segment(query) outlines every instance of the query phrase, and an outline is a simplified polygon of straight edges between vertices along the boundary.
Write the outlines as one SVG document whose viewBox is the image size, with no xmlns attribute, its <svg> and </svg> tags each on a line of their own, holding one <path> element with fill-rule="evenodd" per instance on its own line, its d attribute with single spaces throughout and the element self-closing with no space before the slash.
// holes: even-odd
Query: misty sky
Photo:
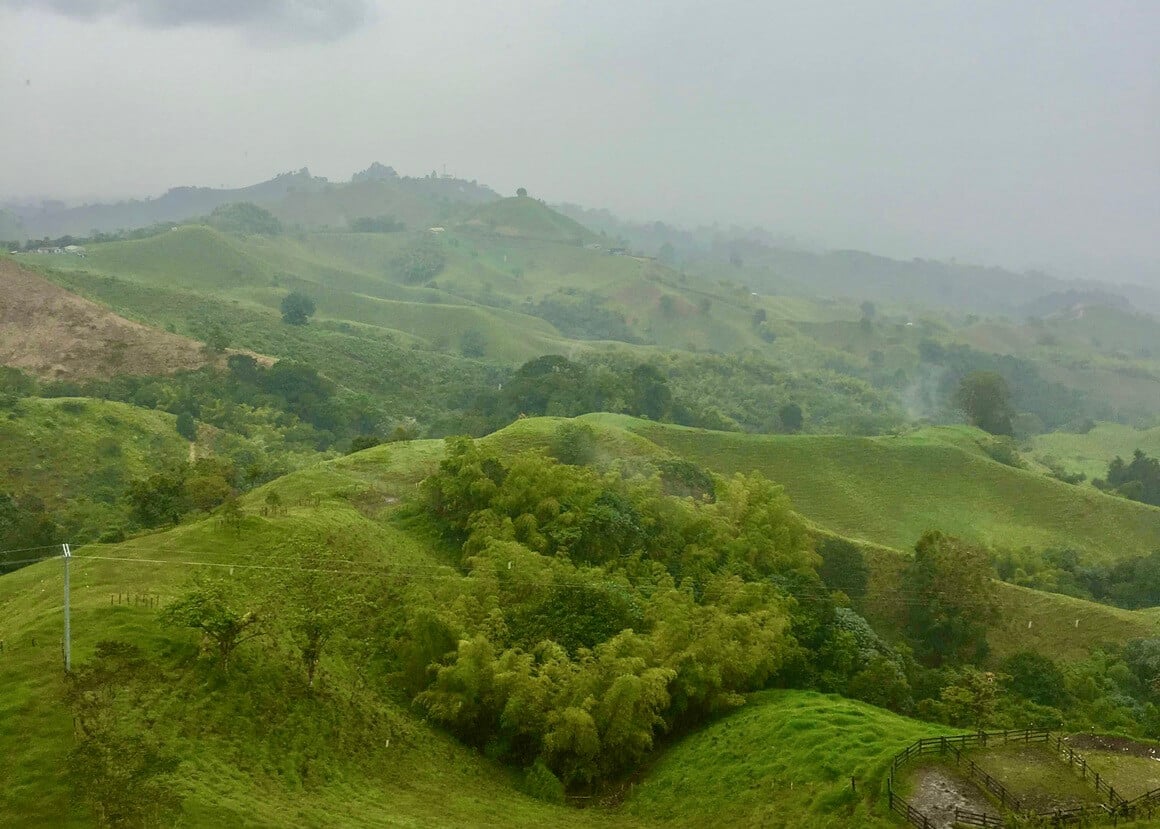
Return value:
<svg viewBox="0 0 1160 829">
<path fill-rule="evenodd" d="M 857 247 L 891 255 L 948 258 L 1160 283 L 1160 2 L 985 0 L 825 2 L 572 0 L 568 2 L 394 0 L 0 0 L 0 198 L 52 195 L 72 198 L 155 194 L 175 185 L 239 186 L 301 167 L 338 180 L 376 159 L 412 176 L 443 168 L 509 192 L 522 185 L 541 198 L 607 207 L 629 218 L 755 224 L 831 247 Z"/>
</svg>

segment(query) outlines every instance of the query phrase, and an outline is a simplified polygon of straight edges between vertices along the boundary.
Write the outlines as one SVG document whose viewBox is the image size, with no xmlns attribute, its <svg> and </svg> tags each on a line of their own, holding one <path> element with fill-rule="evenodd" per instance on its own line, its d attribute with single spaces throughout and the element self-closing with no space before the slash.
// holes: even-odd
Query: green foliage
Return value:
<svg viewBox="0 0 1160 829">
<path fill-rule="evenodd" d="M 784 405 L 778 409 L 778 418 L 785 432 L 794 433 L 800 431 L 804 423 L 804 417 L 801 407 L 795 403 L 791 402 Z"/>
<path fill-rule="evenodd" d="M 20 561 L 36 557 L 47 551 L 33 549 L 28 552 L 29 548 L 40 548 L 59 543 L 63 540 L 61 530 L 41 499 L 32 495 L 16 497 L 9 493 L 0 492 L 0 551 L 17 551 L 0 553 L 0 575 L 10 568 L 5 561 Z"/>
<path fill-rule="evenodd" d="M 1108 490 L 1133 500 L 1160 506 L 1160 459 L 1147 456 L 1142 450 L 1138 449 L 1134 452 L 1131 462 L 1126 464 L 1118 455 L 1109 465 L 1106 479 L 1092 481 L 1099 488 Z"/>
<path fill-rule="evenodd" d="M 177 416 L 176 425 L 176 429 L 179 435 L 190 441 L 195 441 L 197 438 L 197 425 L 193 416 L 188 412 L 183 412 Z"/>
<path fill-rule="evenodd" d="M 989 557 L 984 550 L 933 530 L 923 535 L 915 546 L 915 557 L 906 569 L 902 593 L 907 603 L 907 630 L 921 659 L 936 666 L 946 662 L 953 664 L 972 660 L 986 653 L 987 628 L 997 620 L 997 610 L 991 578 L 992 573 Z"/>
<path fill-rule="evenodd" d="M 1068 548 L 1055 548 L 1040 552 L 1030 549 L 1015 552 L 1006 550 L 997 561 L 1000 578 L 1024 586 L 1100 602 L 1128 609 L 1150 608 L 1160 604 L 1160 550 L 1144 555 L 1128 556 L 1112 563 L 1097 563 L 1085 560 L 1078 551 Z"/>
<path fill-rule="evenodd" d="M 218 665 L 228 671 L 231 657 L 239 646 L 247 641 L 266 634 L 261 614 L 247 607 L 247 599 L 234 587 L 224 581 L 207 579 L 199 582 L 191 590 L 164 609 L 161 619 L 168 624 L 195 629 L 201 632 Z"/>
<path fill-rule="evenodd" d="M 959 671 L 954 683 L 943 688 L 940 697 L 943 716 L 953 725 L 970 726 L 978 730 L 986 730 L 995 726 L 993 721 L 999 702 L 1003 684 L 1010 677 L 992 672 L 985 672 L 968 667 Z"/>
<path fill-rule="evenodd" d="M 359 217 L 350 221 L 350 231 L 358 233 L 390 233 L 401 232 L 405 230 L 405 224 L 389 216 L 379 216 L 375 217 Z"/>
<path fill-rule="evenodd" d="M 1010 391 L 1005 380 L 997 372 L 981 371 L 974 371 L 964 377 L 955 392 L 953 400 L 955 406 L 964 411 L 972 424 L 992 434 L 1009 436 L 1014 434 L 1012 422 L 1014 412 L 1011 406 Z"/>
<path fill-rule="evenodd" d="M 563 804 L 565 800 L 565 789 L 560 780 L 541 760 L 537 761 L 525 771 L 521 787 L 524 792 L 537 799 L 554 804 Z"/>
<path fill-rule="evenodd" d="M 67 773 L 74 792 L 101 827 L 137 827 L 171 825 L 181 813 L 182 797 L 175 782 L 179 761 L 157 737 L 154 727 L 160 680 L 158 668 L 134 645 L 112 641 L 98 642 L 94 658 L 66 676 L 65 696 L 73 715 L 77 741 L 67 756 Z"/>
<path fill-rule="evenodd" d="M 1063 673 L 1053 660 L 1035 651 L 1021 651 L 1007 658 L 1002 664 L 1002 671 L 1009 677 L 1008 687 L 1022 697 L 1040 705 L 1060 708 L 1066 703 L 1065 678 Z"/>
<path fill-rule="evenodd" d="M 501 462 L 467 439 L 450 439 L 439 472 L 422 483 L 427 509 L 448 534 L 463 541 L 464 561 L 473 577 L 435 601 L 450 612 L 445 622 L 434 627 L 428 615 L 417 616 L 418 631 L 461 631 L 455 656 L 439 666 L 432 681 L 415 697 L 432 716 L 465 740 L 524 766 L 538 757 L 568 786 L 585 785 L 632 767 L 651 749 L 657 731 L 696 722 L 740 701 L 739 693 L 762 685 L 776 673 L 794 647 L 789 624 L 789 602 L 765 576 L 813 571 L 808 538 L 778 488 L 756 475 L 717 483 L 715 503 L 665 496 L 659 480 L 603 475 L 588 467 L 559 464 L 537 453 L 521 453 Z M 404 643 L 401 652 L 433 655 L 431 647 Z M 447 633 L 435 634 L 436 649 L 446 646 Z M 405 672 L 413 681 L 423 676 L 412 667 Z"/>
<path fill-rule="evenodd" d="M 1014 468 L 1026 468 L 1027 464 L 1023 460 L 1013 439 L 1005 435 L 983 443 L 983 448 L 987 455 L 998 462 Z"/>
<path fill-rule="evenodd" d="M 486 339 L 481 331 L 475 328 L 471 328 L 463 332 L 460 338 L 460 352 L 463 356 L 471 358 L 480 358 L 486 355 Z"/>
<path fill-rule="evenodd" d="M 824 538 L 819 545 L 817 550 L 822 560 L 817 572 L 830 589 L 840 590 L 856 601 L 866 596 L 869 574 L 869 569 L 864 555 L 859 547 L 845 538 L 835 536 Z"/>
<path fill-rule="evenodd" d="M 149 528 L 178 523 L 182 515 L 189 511 L 192 506 L 186 486 L 186 476 L 184 470 L 179 468 L 153 474 L 145 479 L 137 479 L 130 484 L 127 495 L 131 508 L 130 516 L 139 526 Z"/>
<path fill-rule="evenodd" d="M 581 466 L 592 464 L 597 459 L 598 445 L 595 431 L 591 425 L 577 421 L 568 421 L 557 428 L 551 443 L 551 455 L 562 463 Z"/>
<path fill-rule="evenodd" d="M 399 253 L 390 263 L 390 270 L 406 285 L 416 285 L 426 283 L 433 279 L 441 273 L 446 263 L 446 252 L 441 242 L 431 234 L 425 234 L 416 239 Z"/>
<path fill-rule="evenodd" d="M 300 292 L 295 291 L 288 294 L 281 301 L 281 310 L 283 322 L 293 325 L 305 325 L 310 317 L 314 315 L 316 308 L 313 300 L 308 296 Z"/>
<path fill-rule="evenodd" d="M 640 342 L 640 338 L 633 333 L 623 313 L 605 307 L 603 297 L 593 292 L 580 292 L 570 288 L 564 290 L 561 296 L 548 296 L 534 303 L 525 303 L 524 310 L 528 313 L 548 321 L 565 336 L 583 340 L 609 340 L 630 343 Z"/>
<path fill-rule="evenodd" d="M 252 234 L 274 236 L 281 234 L 283 230 L 281 222 L 270 212 L 259 206 L 248 202 L 222 204 L 209 215 L 208 224 L 225 232 L 246 235 Z"/>
<path fill-rule="evenodd" d="M 380 445 L 383 441 L 375 435 L 358 435 L 352 439 L 349 453 L 351 454 Z"/>
</svg>

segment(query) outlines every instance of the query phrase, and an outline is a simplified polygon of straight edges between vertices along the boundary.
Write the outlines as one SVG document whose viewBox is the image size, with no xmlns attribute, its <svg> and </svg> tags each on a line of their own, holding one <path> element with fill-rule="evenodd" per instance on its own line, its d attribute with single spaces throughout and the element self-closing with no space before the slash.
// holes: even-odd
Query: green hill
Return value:
<svg viewBox="0 0 1160 829">
<path fill-rule="evenodd" d="M 1054 432 L 1036 436 L 1031 442 L 1036 457 L 1052 457 L 1069 472 L 1083 472 L 1089 479 L 1106 477 L 1110 461 L 1117 456 L 1129 461 L 1136 448 L 1153 457 L 1160 457 L 1160 426 L 1149 429 L 1138 429 L 1114 423 L 1100 423 L 1086 433 Z"/>
<path fill-rule="evenodd" d="M 72 562 L 72 623 L 74 664 L 89 661 L 101 639 L 134 643 L 165 671 L 165 684 L 146 699 L 158 743 L 180 759 L 178 784 L 187 825 L 473 826 L 494 821 L 498 808 L 509 826 L 648 827 L 717 825 L 721 827 L 890 825 L 879 795 L 891 754 L 916 738 L 946 731 L 847 700 L 802 692 L 763 692 L 735 713 L 673 743 L 639 779 L 623 805 L 577 809 L 546 804 L 522 794 L 519 777 L 429 727 L 405 701 L 371 692 L 356 661 L 338 655 L 324 659 L 318 692 L 308 695 L 279 660 L 286 642 L 245 649 L 227 678 L 191 665 L 196 637 L 160 624 L 156 612 L 186 590 L 194 573 L 210 570 L 230 580 L 269 580 L 284 566 L 286 544 L 330 540 L 336 551 L 331 567 L 381 581 L 384 598 L 401 589 L 425 589 L 455 575 L 442 546 L 407 518 L 406 503 L 443 455 L 442 441 L 416 441 L 377 447 L 290 474 L 242 498 L 243 517 L 237 529 L 212 517 L 116 545 L 81 547 Z M 66 755 L 73 742 L 73 717 L 60 702 L 61 562 L 55 559 L 0 577 L 0 750 L 9 761 L 0 766 L 0 811 L 22 826 L 90 825 L 71 800 Z M 602 450 L 610 457 L 666 457 L 667 451 L 641 434 L 683 433 L 640 422 L 593 417 Z M 545 445 L 561 420 L 524 419 L 486 441 L 504 454 Z M 1064 616 L 1087 603 L 1046 596 L 1044 615 Z M 931 448 L 948 445 L 969 461 L 979 455 L 941 440 L 934 434 L 910 441 Z M 1137 629 L 1112 625 L 1101 632 L 1118 638 Z M 1113 624 L 1138 615 L 1112 611 Z M 1024 590 L 1023 607 L 1041 596 Z M 859 794 L 850 794 L 849 777 L 859 780 Z"/>
<path fill-rule="evenodd" d="M 778 436 L 717 433 L 625 419 L 611 419 L 676 453 L 723 473 L 756 469 L 785 486 L 797 509 L 820 526 L 846 536 L 908 551 L 923 532 L 935 528 L 996 548 L 1075 546 L 1100 561 L 1147 553 L 1160 545 L 1160 509 L 1105 495 L 1091 488 L 1071 486 L 1033 472 L 1012 468 L 988 458 L 977 446 L 971 447 L 973 431 L 964 428 L 923 430 L 906 435 L 869 438 L 815 435 Z"/>
<path fill-rule="evenodd" d="M 238 532 L 211 518 L 114 546 L 79 548 L 72 564 L 71 597 L 74 665 L 90 659 L 99 640 L 115 639 L 135 644 L 172 671 L 164 692 L 147 703 L 160 716 L 153 728 L 168 749 L 181 757 L 180 785 L 187 825 L 432 825 L 465 826 L 488 822 L 502 808 L 506 826 L 691 826 L 692 812 L 680 817 L 672 776 L 705 775 L 697 814 L 715 810 L 721 826 L 749 826 L 765 800 L 790 796 L 782 809 L 819 825 L 834 825 L 828 810 L 845 802 L 840 793 L 848 769 L 867 780 L 878 779 L 894 746 L 936 730 L 851 703 L 807 694 L 779 694 L 755 698 L 753 708 L 679 744 L 661 767 L 657 787 L 645 787 L 627 807 L 577 810 L 544 804 L 519 793 L 514 776 L 428 727 L 407 707 L 376 699 L 358 688 L 356 666 L 330 660 L 318 695 L 304 696 L 291 688 L 257 650 L 238 662 L 228 682 L 174 666 L 173 657 L 190 650 L 194 639 L 159 626 L 152 600 L 169 603 L 198 567 L 226 566 L 241 579 L 249 568 L 277 568 L 279 545 L 292 538 L 342 537 L 343 557 L 373 573 L 383 568 L 412 580 L 447 577 L 438 553 L 388 517 L 441 456 L 441 442 L 422 442 L 374 449 L 290 475 L 243 499 L 246 516 Z M 65 756 L 73 740 L 73 718 L 60 703 L 60 560 L 34 565 L 0 578 L 0 683 L 0 749 L 9 760 L 0 769 L 0 812 L 23 826 L 89 825 L 83 812 L 70 805 Z M 718 746 L 719 734 L 732 741 L 767 731 L 765 748 L 744 747 L 746 797 L 734 803 L 726 792 L 727 769 L 704 767 L 696 758 L 706 752 L 741 759 L 742 747 Z M 796 736 L 807 713 L 813 722 L 832 721 L 827 754 L 811 754 L 810 743 Z M 286 509 L 274 515 L 261 515 L 267 494 L 277 491 Z M 821 797 L 788 795 L 793 786 L 822 786 Z M 803 752 L 803 764 L 788 778 L 789 752 Z M 518 431 L 502 438 L 513 446 L 535 437 Z M 856 815 L 872 814 L 869 803 L 854 806 Z M 626 434 L 619 438 L 632 446 L 640 441 Z"/>
<path fill-rule="evenodd" d="M 164 286 L 213 290 L 268 283 L 272 274 L 271 269 L 259 259 L 247 253 L 240 242 L 233 237 L 203 225 L 187 225 L 146 239 L 124 242 L 113 242 L 90 248 L 83 265 L 123 276 L 130 276 Z"/>
<path fill-rule="evenodd" d="M 516 236 L 549 241 L 578 243 L 595 239 L 596 235 L 578 222 L 553 210 L 535 199 L 525 196 L 518 196 L 502 199 L 478 208 L 465 223 L 467 227 L 486 229 L 502 236 Z"/>
<path fill-rule="evenodd" d="M 881 793 L 891 757 L 917 739 L 951 733 L 950 729 L 911 720 L 846 699 L 801 692 L 768 692 L 756 695 L 745 707 L 673 747 L 653 766 L 625 808 L 630 815 L 664 818 L 675 826 L 699 827 L 731 821 L 750 826 L 834 827 L 839 826 L 882 827 L 898 825 L 879 802 L 874 806 L 869 802 Z M 858 780 L 859 794 L 851 791 L 850 778 Z"/>
<path fill-rule="evenodd" d="M 51 399 L 23 398 L 0 421 L 0 445 L 4 445 L 0 480 L 5 491 L 36 496 L 59 518 L 68 537 L 92 537 L 123 524 L 127 509 L 121 498 L 129 482 L 166 466 L 184 463 L 191 453 L 190 443 L 176 433 L 174 415 L 106 401 L 73 398 Z"/>
</svg>

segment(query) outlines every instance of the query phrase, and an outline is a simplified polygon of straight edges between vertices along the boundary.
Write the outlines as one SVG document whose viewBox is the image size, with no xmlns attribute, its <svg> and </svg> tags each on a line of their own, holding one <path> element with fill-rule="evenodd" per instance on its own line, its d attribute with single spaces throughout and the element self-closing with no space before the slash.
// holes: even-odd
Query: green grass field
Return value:
<svg viewBox="0 0 1160 829">
<path fill-rule="evenodd" d="M 1152 457 L 1160 457 L 1160 426 L 1149 429 L 1137 429 L 1116 423 L 1100 423 L 1085 434 L 1055 432 L 1036 436 L 1032 441 L 1032 450 L 1037 457 L 1052 456 L 1069 472 L 1083 472 L 1089 479 L 1106 477 L 1109 462 L 1118 455 L 1129 462 L 1135 449 L 1140 449 Z"/>
<path fill-rule="evenodd" d="M 1160 509 L 1105 495 L 1089 487 L 1074 487 L 1030 471 L 1016 469 L 989 459 L 974 442 L 975 433 L 964 428 L 922 430 L 898 437 L 867 438 L 815 435 L 775 436 L 722 433 L 613 418 L 606 422 L 616 422 L 667 449 L 723 473 L 757 470 L 785 487 L 797 510 L 821 527 L 853 538 L 907 551 L 926 530 L 937 529 L 995 548 L 1070 546 L 1080 548 L 1095 559 L 1106 560 L 1146 553 L 1160 545 Z"/>
</svg>

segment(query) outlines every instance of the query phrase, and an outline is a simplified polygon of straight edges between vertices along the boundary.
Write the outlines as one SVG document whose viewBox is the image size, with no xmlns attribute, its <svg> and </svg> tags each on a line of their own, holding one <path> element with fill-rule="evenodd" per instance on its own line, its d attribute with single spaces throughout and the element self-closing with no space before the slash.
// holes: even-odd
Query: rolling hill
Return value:
<svg viewBox="0 0 1160 829">
<path fill-rule="evenodd" d="M 576 244 L 594 240 L 598 237 L 584 226 L 528 196 L 517 196 L 501 199 L 476 209 L 464 223 L 469 228 L 485 229 L 502 236 L 515 236 L 541 240 Z"/>
<path fill-rule="evenodd" d="M 855 702 L 806 692 L 772 692 L 756 695 L 738 712 L 672 744 L 643 775 L 623 804 L 578 810 L 546 804 L 521 794 L 517 777 L 424 724 L 409 707 L 359 691 L 356 667 L 338 660 L 326 662 L 320 693 L 304 697 L 255 650 L 225 682 L 179 666 L 178 654 L 190 654 L 192 638 L 159 624 L 153 602 L 171 602 L 197 570 L 216 567 L 243 576 L 277 567 L 281 545 L 294 539 L 340 537 L 342 563 L 416 582 L 452 576 L 440 552 L 398 520 L 398 510 L 443 454 L 440 441 L 417 441 L 372 449 L 291 474 L 243 498 L 244 523 L 235 531 L 212 517 L 119 544 L 80 548 L 72 562 L 73 653 L 77 665 L 90 658 L 99 639 L 132 642 L 168 666 L 167 690 L 149 704 L 163 715 L 154 727 L 165 745 L 182 757 L 180 787 L 189 826 L 243 822 L 280 826 L 473 825 L 490 820 L 501 807 L 506 825 L 666 827 L 699 826 L 789 826 L 890 825 L 878 795 L 891 754 L 918 737 L 946 733 L 942 727 L 919 723 Z M 11 760 L 0 769 L 0 811 L 27 826 L 87 825 L 84 813 L 69 801 L 65 756 L 72 741 L 72 720 L 59 702 L 60 560 L 40 563 L 0 578 L 0 680 L 7 691 L 0 701 L 0 748 Z M 506 452 L 542 445 L 560 421 L 525 420 L 488 440 Z M 664 450 L 625 430 L 601 426 L 601 444 L 619 457 L 665 455 Z M 264 515 L 270 492 L 278 492 L 284 511 Z M 850 775 L 862 783 L 857 797 L 849 792 Z"/>
<path fill-rule="evenodd" d="M 963 428 L 928 429 L 897 437 L 778 436 L 720 433 L 607 417 L 667 449 L 723 473 L 756 470 L 783 484 L 798 510 L 820 526 L 846 536 L 903 550 L 909 549 L 924 531 L 936 528 L 994 548 L 1072 546 L 1101 561 L 1144 554 L 1160 546 L 1160 510 L 1001 464 L 989 458 L 975 442 L 984 434 Z"/>
</svg>

